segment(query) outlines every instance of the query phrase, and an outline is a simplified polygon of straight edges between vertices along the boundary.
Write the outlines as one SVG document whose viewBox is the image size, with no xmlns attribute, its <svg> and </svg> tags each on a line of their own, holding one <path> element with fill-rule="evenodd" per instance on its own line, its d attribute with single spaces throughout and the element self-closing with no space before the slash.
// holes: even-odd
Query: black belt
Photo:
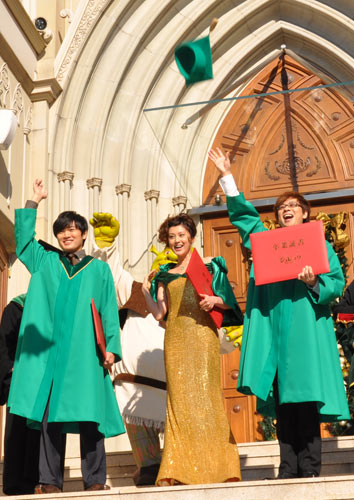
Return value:
<svg viewBox="0 0 354 500">
<path fill-rule="evenodd" d="M 116 376 L 114 380 L 115 381 L 120 380 L 126 382 L 132 383 L 136 383 L 164 390 L 166 390 L 166 382 L 165 382 L 147 377 L 138 375 L 134 375 L 127 373 L 121 373 L 117 375 Z"/>
</svg>

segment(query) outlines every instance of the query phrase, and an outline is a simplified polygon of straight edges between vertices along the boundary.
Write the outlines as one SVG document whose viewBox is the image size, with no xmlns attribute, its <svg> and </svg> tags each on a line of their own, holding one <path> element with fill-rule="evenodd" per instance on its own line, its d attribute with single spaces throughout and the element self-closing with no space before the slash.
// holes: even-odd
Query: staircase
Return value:
<svg viewBox="0 0 354 500">
<path fill-rule="evenodd" d="M 91 500 L 214 500 L 325 500 L 339 499 L 344 500 L 354 500 L 354 437 L 348 437 L 328 438 L 323 440 L 322 461 L 322 474 L 320 478 L 281 480 L 272 480 L 276 477 L 279 460 L 279 449 L 276 441 L 239 444 L 243 481 L 239 483 L 226 483 L 214 485 L 181 486 L 158 488 L 154 487 L 140 488 L 135 487 L 132 478 L 136 468 L 131 453 L 125 452 L 107 454 L 107 483 L 111 485 L 111 490 L 99 492 L 83 492 L 82 487 L 80 467 L 80 458 L 66 459 L 65 484 L 64 492 L 59 495 L 42 495 L 41 498 L 68 500 L 86 499 Z M 12 499 L 33 500 L 33 495 L 11 497 Z"/>
</svg>

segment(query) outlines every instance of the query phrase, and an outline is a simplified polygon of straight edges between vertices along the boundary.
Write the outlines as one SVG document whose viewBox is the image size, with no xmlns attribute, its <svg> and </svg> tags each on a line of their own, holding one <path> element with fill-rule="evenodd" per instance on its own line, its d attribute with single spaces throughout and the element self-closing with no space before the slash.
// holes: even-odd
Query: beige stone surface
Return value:
<svg viewBox="0 0 354 500">
<path fill-rule="evenodd" d="M 0 236 L 9 253 L 13 252 L 13 226 L 14 208 L 22 205 L 31 194 L 31 185 L 35 177 L 45 178 L 49 191 L 49 200 L 40 206 L 37 234 L 52 243 L 51 226 L 54 218 L 64 209 L 77 209 L 87 217 L 96 209 L 115 212 L 121 223 L 120 248 L 122 258 L 136 279 L 142 279 L 152 262 L 147 249 L 152 242 L 156 244 L 156 229 L 166 215 L 174 212 L 173 197 L 186 196 L 187 209 L 200 206 L 208 149 L 232 102 L 207 109 L 199 105 L 168 111 L 156 112 L 148 118 L 143 109 L 151 107 L 183 104 L 210 100 L 220 95 L 237 96 L 251 77 L 240 83 L 241 76 L 279 53 L 281 44 L 285 44 L 334 81 L 354 81 L 354 3 L 343 0 L 336 2 L 309 0 L 261 0 L 237 2 L 229 0 L 192 0 L 176 4 L 176 0 L 148 0 L 140 3 L 130 0 L 82 0 L 55 2 L 44 0 L 23 1 L 31 19 L 39 14 L 47 18 L 53 37 L 40 57 L 36 55 L 25 35 L 5 8 L 4 0 L 0 0 L 0 30 L 19 60 L 8 61 L 9 52 L 3 53 L 0 45 L 0 69 L 5 63 L 11 89 L 6 93 L 0 82 L 0 106 L 10 109 L 17 89 L 22 97 L 23 109 L 19 111 L 19 126 L 11 149 L 0 153 Z M 219 22 L 211 37 L 213 57 L 214 79 L 187 88 L 172 56 L 174 49 L 181 41 L 207 35 L 212 17 L 219 17 Z M 8 298 L 15 296 L 27 286 L 28 278 L 15 261 L 12 267 Z M 48 87 L 49 98 L 30 90 L 43 77 L 54 79 L 40 84 L 41 91 Z M 72 183 L 64 187 L 57 178 L 61 172 L 72 172 Z M 123 199 L 114 189 L 121 184 L 131 185 L 131 192 Z M 87 180 L 95 177 L 102 179 L 102 187 L 94 190 L 87 188 Z M 152 189 L 159 192 L 158 201 L 148 202 L 143 195 Z M 111 449 L 126 449 L 127 440 L 117 439 Z M 72 9 L 71 19 L 60 17 L 60 8 Z M 193 117 L 193 123 L 186 129 L 181 128 L 185 120 Z M 196 246 L 201 249 L 199 235 Z"/>
</svg>

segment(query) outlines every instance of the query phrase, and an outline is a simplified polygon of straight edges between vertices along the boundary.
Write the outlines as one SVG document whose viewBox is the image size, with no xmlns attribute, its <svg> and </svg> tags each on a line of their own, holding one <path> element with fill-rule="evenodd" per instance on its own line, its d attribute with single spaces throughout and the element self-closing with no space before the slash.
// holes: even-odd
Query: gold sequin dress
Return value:
<svg viewBox="0 0 354 500">
<path fill-rule="evenodd" d="M 167 382 L 167 408 L 163 456 L 156 484 L 163 485 L 166 479 L 172 479 L 184 484 L 200 484 L 224 482 L 230 480 L 238 481 L 241 477 L 238 449 L 232 434 L 223 405 L 221 387 L 219 342 L 215 328 L 209 314 L 199 308 L 199 299 L 190 282 L 186 277 L 177 274 L 178 278 L 166 283 L 169 310 L 165 335 L 165 359 Z"/>
</svg>

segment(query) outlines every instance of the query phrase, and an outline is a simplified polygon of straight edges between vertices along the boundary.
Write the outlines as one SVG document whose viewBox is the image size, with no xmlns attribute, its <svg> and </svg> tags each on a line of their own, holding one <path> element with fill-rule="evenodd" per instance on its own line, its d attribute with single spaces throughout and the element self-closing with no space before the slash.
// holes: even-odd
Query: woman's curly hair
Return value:
<svg viewBox="0 0 354 500">
<path fill-rule="evenodd" d="M 179 214 L 174 216 L 170 216 L 166 218 L 164 222 L 160 226 L 158 232 L 158 241 L 168 246 L 168 238 L 169 228 L 181 225 L 189 232 L 192 239 L 195 237 L 197 231 L 196 226 L 193 219 L 189 215 L 184 213 Z"/>
</svg>

